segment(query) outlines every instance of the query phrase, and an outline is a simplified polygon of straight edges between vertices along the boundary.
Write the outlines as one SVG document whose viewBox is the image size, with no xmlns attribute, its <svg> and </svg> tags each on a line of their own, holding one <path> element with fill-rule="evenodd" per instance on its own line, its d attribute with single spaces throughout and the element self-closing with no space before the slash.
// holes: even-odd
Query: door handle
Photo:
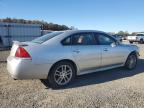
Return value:
<svg viewBox="0 0 144 108">
<path fill-rule="evenodd" d="M 105 47 L 103 51 L 108 51 L 107 47 L 106 49 Z"/>
<path fill-rule="evenodd" d="M 74 50 L 73 52 L 77 53 L 81 52 L 79 50 Z"/>
</svg>

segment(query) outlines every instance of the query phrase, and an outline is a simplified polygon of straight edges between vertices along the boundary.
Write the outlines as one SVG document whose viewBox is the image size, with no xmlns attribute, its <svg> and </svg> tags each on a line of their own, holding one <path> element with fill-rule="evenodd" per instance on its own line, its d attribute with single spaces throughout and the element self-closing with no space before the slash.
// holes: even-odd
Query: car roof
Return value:
<svg viewBox="0 0 144 108">
<path fill-rule="evenodd" d="M 70 33 L 76 33 L 89 32 L 95 32 L 104 33 L 106 32 L 95 30 L 67 30 L 63 32 Z"/>
</svg>

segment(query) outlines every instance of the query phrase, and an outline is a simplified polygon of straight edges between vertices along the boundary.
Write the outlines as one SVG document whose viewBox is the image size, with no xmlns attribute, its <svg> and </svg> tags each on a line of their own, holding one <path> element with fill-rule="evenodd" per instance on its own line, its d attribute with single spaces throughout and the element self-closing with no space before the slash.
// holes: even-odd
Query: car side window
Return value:
<svg viewBox="0 0 144 108">
<path fill-rule="evenodd" d="M 95 40 L 92 33 L 79 33 L 81 34 L 76 34 L 72 36 L 72 45 L 94 45 L 95 44 Z"/>
<path fill-rule="evenodd" d="M 97 35 L 97 39 L 98 39 L 100 45 L 112 45 L 110 44 L 115 43 L 115 40 L 109 36 L 105 34 L 95 34 Z"/>
<path fill-rule="evenodd" d="M 62 39 L 62 43 L 61 41 L 62 45 L 71 45 L 71 36 L 68 37 L 63 40 Z"/>
</svg>

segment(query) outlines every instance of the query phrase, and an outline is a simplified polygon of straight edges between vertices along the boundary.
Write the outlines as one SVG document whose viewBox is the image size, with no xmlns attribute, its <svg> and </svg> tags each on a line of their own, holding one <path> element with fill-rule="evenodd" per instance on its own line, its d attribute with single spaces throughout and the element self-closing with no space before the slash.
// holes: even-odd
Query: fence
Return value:
<svg viewBox="0 0 144 108">
<path fill-rule="evenodd" d="M 25 24 L 9 23 L 0 23 L 0 43 L 1 47 L 8 47 L 12 45 L 12 41 L 16 40 L 19 41 L 29 41 L 37 37 L 41 36 L 41 25 L 33 24 Z"/>
<path fill-rule="evenodd" d="M 26 41 L 30 41 L 36 38 L 41 36 L 42 35 L 41 32 L 42 26 L 37 24 L 28 24 L 12 23 L 0 23 L 0 61 L 6 61 L 6 59 L 8 55 L 10 49 L 12 45 L 13 41 L 18 41 L 22 42 Z"/>
</svg>

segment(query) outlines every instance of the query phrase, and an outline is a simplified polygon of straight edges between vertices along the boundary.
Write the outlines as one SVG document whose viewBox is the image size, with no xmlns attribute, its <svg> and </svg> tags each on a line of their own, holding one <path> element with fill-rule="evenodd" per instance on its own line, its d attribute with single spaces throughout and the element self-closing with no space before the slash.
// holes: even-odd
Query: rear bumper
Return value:
<svg viewBox="0 0 144 108">
<path fill-rule="evenodd" d="M 50 64 L 35 64 L 31 61 L 33 60 L 27 59 L 22 59 L 9 56 L 7 59 L 7 69 L 10 74 L 12 78 L 17 79 L 46 79 L 48 75 L 48 73 L 50 69 Z"/>
</svg>

